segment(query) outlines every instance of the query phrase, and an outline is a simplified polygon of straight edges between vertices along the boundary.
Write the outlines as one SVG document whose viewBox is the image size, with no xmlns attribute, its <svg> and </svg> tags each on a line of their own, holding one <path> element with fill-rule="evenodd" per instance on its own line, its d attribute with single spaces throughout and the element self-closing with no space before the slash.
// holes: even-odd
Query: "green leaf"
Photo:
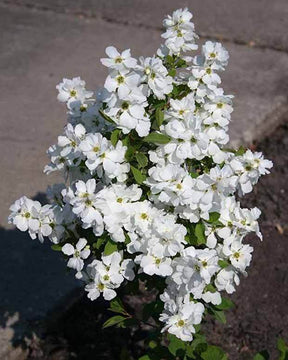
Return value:
<svg viewBox="0 0 288 360">
<path fill-rule="evenodd" d="M 210 309 L 208 310 L 211 315 L 215 317 L 215 319 L 219 321 L 221 323 L 226 324 L 226 317 L 224 311 L 215 309 L 216 308 L 210 307 Z"/>
<path fill-rule="evenodd" d="M 127 313 L 124 308 L 123 304 L 120 299 L 116 297 L 110 301 L 110 307 L 107 309 L 113 312 L 124 314 L 124 315 L 127 314 Z"/>
<path fill-rule="evenodd" d="M 206 291 L 204 292 L 208 291 L 212 293 L 215 293 L 217 291 L 215 287 L 210 283 L 211 284 L 208 284 L 206 285 L 204 290 Z"/>
<path fill-rule="evenodd" d="M 136 150 L 135 148 L 130 145 L 129 144 L 125 154 L 125 158 L 127 162 L 131 162 L 134 157 Z"/>
<path fill-rule="evenodd" d="M 253 358 L 253 360 L 269 360 L 270 357 L 268 352 L 265 350 L 263 351 L 262 351 L 256 354 Z"/>
<path fill-rule="evenodd" d="M 151 143 L 160 144 L 167 144 L 172 139 L 168 136 L 157 132 L 151 132 L 150 134 L 143 139 L 143 141 Z"/>
<path fill-rule="evenodd" d="M 205 336 L 201 334 L 195 334 L 193 338 L 193 341 L 187 346 L 186 355 L 194 359 L 195 353 L 201 353 L 207 349 L 207 342 Z"/>
<path fill-rule="evenodd" d="M 128 147 L 130 143 L 130 139 L 128 135 L 126 137 L 122 138 L 122 143 L 123 145 Z"/>
<path fill-rule="evenodd" d="M 142 356 L 139 358 L 137 359 L 140 360 L 152 360 L 152 359 L 149 355 L 146 355 Z"/>
<path fill-rule="evenodd" d="M 150 340 L 148 344 L 149 348 L 153 349 L 157 347 L 157 342 L 153 340 L 151 340 L 151 342 Z"/>
<path fill-rule="evenodd" d="M 110 123 L 115 124 L 115 123 L 108 115 L 103 112 L 103 110 L 99 109 L 99 112 L 102 117 L 107 121 Z"/>
<path fill-rule="evenodd" d="M 52 250 L 57 251 L 62 251 L 62 245 L 58 244 L 53 244 L 51 247 Z"/>
<path fill-rule="evenodd" d="M 131 240 L 128 234 L 125 234 L 125 243 L 124 241 L 125 245 L 128 245 L 131 241 Z"/>
<path fill-rule="evenodd" d="M 103 329 L 106 328 L 119 324 L 127 319 L 126 317 L 118 315 L 117 315 L 115 316 L 114 316 L 109 319 L 104 323 L 102 327 Z"/>
<path fill-rule="evenodd" d="M 115 147 L 119 139 L 119 138 L 121 131 L 120 129 L 115 129 L 111 134 L 110 140 L 113 146 Z"/>
<path fill-rule="evenodd" d="M 186 67 L 187 66 L 187 62 L 183 59 L 179 58 L 177 61 L 176 66 L 177 64 L 177 68 L 182 67 Z"/>
<path fill-rule="evenodd" d="M 180 339 L 178 339 L 175 335 L 169 334 L 168 337 L 169 341 L 168 349 L 172 355 L 176 356 L 183 355 L 186 351 L 186 343 Z"/>
<path fill-rule="evenodd" d="M 218 221 L 220 217 L 220 214 L 216 212 L 213 212 L 209 213 L 209 221 L 207 222 L 211 223 L 214 223 Z"/>
<path fill-rule="evenodd" d="M 279 338 L 277 342 L 277 347 L 280 353 L 280 356 L 278 360 L 288 360 L 288 347 L 285 343 L 285 341 L 281 338 Z"/>
<path fill-rule="evenodd" d="M 168 73 L 169 76 L 175 77 L 176 73 L 176 69 L 171 69 Z"/>
<path fill-rule="evenodd" d="M 229 266 L 231 264 L 226 260 L 220 260 L 222 259 L 218 260 L 218 264 L 221 268 L 225 268 Z"/>
<path fill-rule="evenodd" d="M 206 242 L 205 231 L 205 227 L 203 223 L 201 222 L 199 223 L 197 223 L 195 227 L 195 234 L 197 238 L 197 244 L 200 245 L 205 244 Z"/>
<path fill-rule="evenodd" d="M 142 153 L 138 152 L 135 156 L 140 168 L 142 168 L 146 167 L 148 163 L 148 159 L 147 156 Z"/>
<path fill-rule="evenodd" d="M 197 178 L 199 175 L 199 173 L 195 172 L 190 172 L 190 176 L 193 178 Z"/>
<path fill-rule="evenodd" d="M 131 170 L 135 180 L 138 184 L 142 184 L 145 181 L 146 177 L 146 176 L 141 173 L 140 170 L 132 166 L 131 165 Z"/>
<path fill-rule="evenodd" d="M 236 156 L 242 156 L 246 151 L 246 150 L 242 145 L 235 153 Z"/>
<path fill-rule="evenodd" d="M 156 122 L 159 128 L 161 126 L 164 120 L 164 113 L 161 109 L 160 107 L 156 109 L 155 118 L 156 116 Z"/>
<path fill-rule="evenodd" d="M 221 304 L 214 306 L 219 310 L 228 310 L 234 307 L 235 306 L 233 302 L 230 299 L 222 297 L 222 301 Z"/>
<path fill-rule="evenodd" d="M 207 348 L 207 350 L 201 353 L 201 358 L 204 360 L 226 360 L 228 359 L 226 354 L 225 353 L 222 349 L 216 346 L 212 346 L 210 344 Z"/>
<path fill-rule="evenodd" d="M 105 243 L 106 239 L 105 237 L 102 237 L 98 238 L 98 239 L 96 243 L 93 243 L 93 248 L 97 249 L 98 250 L 99 250 L 101 246 Z"/>
<path fill-rule="evenodd" d="M 105 246 L 104 251 L 104 255 L 106 256 L 110 255 L 114 252 L 117 251 L 117 243 L 114 242 L 110 239 L 109 238 Z"/>
</svg>

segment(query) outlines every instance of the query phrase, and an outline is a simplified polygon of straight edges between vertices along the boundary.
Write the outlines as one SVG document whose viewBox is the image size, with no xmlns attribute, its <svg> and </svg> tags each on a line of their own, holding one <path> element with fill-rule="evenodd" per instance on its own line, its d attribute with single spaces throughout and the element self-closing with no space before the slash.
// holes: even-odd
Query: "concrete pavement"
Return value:
<svg viewBox="0 0 288 360">
<path fill-rule="evenodd" d="M 248 144 L 266 135 L 287 115 L 288 59 L 288 44 L 287 25 L 288 5 L 286 0 L 245 0 L 241 1 L 231 0 L 174 1 L 170 0 L 104 0 L 97 1 L 45 0 L 0 0 L 0 114 L 1 188 L 0 222 L 1 228 L 1 253 L 5 254 L 1 260 L 0 270 L 0 320 L 0 349 L 6 349 L 5 353 L 16 346 L 15 340 L 33 327 L 33 321 L 44 317 L 58 302 L 66 294 L 73 290 L 76 284 L 72 278 L 65 275 L 65 264 L 59 260 L 57 253 L 50 253 L 48 248 L 7 227 L 6 222 L 9 204 L 22 195 L 33 196 L 44 191 L 47 185 L 56 181 L 58 176 L 46 176 L 41 172 L 47 161 L 45 152 L 49 145 L 55 142 L 65 123 L 65 108 L 57 103 L 55 85 L 64 77 L 80 76 L 87 81 L 88 87 L 94 89 L 103 84 L 107 71 L 98 61 L 104 54 L 105 47 L 112 44 L 120 48 L 130 48 L 135 56 L 153 54 L 160 43 L 160 29 L 163 16 L 177 7 L 188 5 L 194 16 L 197 32 L 208 38 L 225 39 L 224 44 L 230 53 L 230 62 L 227 70 L 223 75 L 223 85 L 225 92 L 235 94 L 235 108 L 230 134 L 234 143 L 244 142 Z M 0 351 L 0 359 L 4 358 L 4 352 Z"/>
</svg>

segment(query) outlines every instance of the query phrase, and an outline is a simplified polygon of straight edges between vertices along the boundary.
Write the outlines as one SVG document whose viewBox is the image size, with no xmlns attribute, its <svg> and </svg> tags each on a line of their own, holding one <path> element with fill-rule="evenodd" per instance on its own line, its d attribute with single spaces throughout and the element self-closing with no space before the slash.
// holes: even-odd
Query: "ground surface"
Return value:
<svg viewBox="0 0 288 360">
<path fill-rule="evenodd" d="M 282 337 L 288 341 L 288 315 L 287 310 L 288 288 L 288 265 L 287 261 L 288 245 L 288 223 L 287 219 L 288 207 L 287 201 L 288 187 L 288 123 L 279 129 L 271 136 L 256 146 L 256 150 L 262 150 L 268 158 L 273 160 L 274 164 L 273 172 L 261 180 L 252 194 L 242 202 L 247 206 L 259 206 L 263 211 L 261 223 L 264 239 L 262 243 L 256 238 L 252 237 L 251 242 L 255 249 L 252 263 L 248 278 L 242 278 L 241 284 L 232 298 L 236 306 L 227 315 L 227 325 L 222 325 L 208 320 L 205 331 L 210 342 L 220 346 L 226 350 L 230 360 L 251 360 L 256 352 L 267 348 L 271 354 L 271 360 L 276 359 L 276 341 L 278 337 Z M 135 354 L 141 354 L 141 342 L 136 341 L 142 339 L 145 333 L 138 333 L 132 337 L 128 330 L 112 329 L 101 330 L 101 326 L 106 317 L 111 316 L 102 301 L 90 302 L 84 294 L 60 319 L 49 326 L 41 341 L 32 341 L 29 360 L 43 359 L 52 360 L 81 359 L 120 359 L 121 349 L 126 346 Z"/>
<path fill-rule="evenodd" d="M 231 139 L 235 142 L 252 143 L 268 134 L 285 118 L 288 111 L 288 4 L 287 0 L 180 0 L 73 0 L 0 0 L 0 107 L 0 165 L 1 169 L 0 184 L 0 226 L 1 248 L 0 278 L 0 359 L 22 359 L 26 355 L 17 345 L 25 335 L 30 339 L 36 323 L 54 310 L 63 297 L 69 298 L 76 285 L 74 279 L 65 274 L 65 263 L 60 260 L 58 254 L 49 252 L 49 247 L 30 240 L 28 236 L 7 226 L 8 209 L 10 204 L 24 194 L 35 198 L 43 195 L 47 185 L 57 181 L 57 177 L 43 175 L 42 170 L 47 161 L 45 151 L 57 139 L 65 123 L 65 109 L 57 103 L 55 85 L 64 77 L 80 76 L 86 80 L 89 88 L 94 89 L 102 85 L 107 73 L 98 60 L 104 55 L 105 46 L 112 44 L 122 49 L 130 48 L 135 56 L 152 55 L 160 44 L 161 19 L 176 8 L 187 6 L 193 12 L 197 33 L 205 39 L 223 40 L 225 47 L 229 50 L 230 58 L 228 69 L 223 75 L 223 85 L 225 92 L 235 94 L 235 109 L 230 131 Z"/>
</svg>

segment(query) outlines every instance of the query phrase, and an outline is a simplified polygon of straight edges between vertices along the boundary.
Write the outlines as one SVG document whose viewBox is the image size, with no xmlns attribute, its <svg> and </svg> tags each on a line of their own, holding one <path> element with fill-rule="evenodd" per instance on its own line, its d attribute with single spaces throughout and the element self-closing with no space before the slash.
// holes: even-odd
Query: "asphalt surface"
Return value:
<svg viewBox="0 0 288 360">
<path fill-rule="evenodd" d="M 241 0 L 204 0 L 182 1 L 162 0 L 101 0 L 97 1 L 45 0 L 0 0 L 0 128 L 1 174 L 0 181 L 1 201 L 0 205 L 1 253 L 5 254 L 0 264 L 0 304 L 0 327 L 0 358 L 4 358 L 4 353 L 10 353 L 11 341 L 30 329 L 34 320 L 42 318 L 57 305 L 62 298 L 75 288 L 76 283 L 65 274 L 65 265 L 59 258 L 57 253 L 49 253 L 49 249 L 7 226 L 8 206 L 23 194 L 34 197 L 44 192 L 48 184 L 57 181 L 57 176 L 45 176 L 42 171 L 47 161 L 45 150 L 55 142 L 65 123 L 65 108 L 57 103 L 55 86 L 64 77 L 80 76 L 87 81 L 88 88 L 94 89 L 102 85 L 107 71 L 98 60 L 104 56 L 105 47 L 112 44 L 122 49 L 130 48 L 135 56 L 152 55 L 160 44 L 161 25 L 163 17 L 177 7 L 186 6 L 193 12 L 197 32 L 206 39 L 223 40 L 224 46 L 230 51 L 230 61 L 227 71 L 222 75 L 225 92 L 235 94 L 235 109 L 230 131 L 233 144 L 258 142 L 278 125 L 288 113 L 288 37 L 287 33 L 288 17 L 288 4 L 286 0 Z M 18 330 L 9 325 L 16 315 Z"/>
</svg>

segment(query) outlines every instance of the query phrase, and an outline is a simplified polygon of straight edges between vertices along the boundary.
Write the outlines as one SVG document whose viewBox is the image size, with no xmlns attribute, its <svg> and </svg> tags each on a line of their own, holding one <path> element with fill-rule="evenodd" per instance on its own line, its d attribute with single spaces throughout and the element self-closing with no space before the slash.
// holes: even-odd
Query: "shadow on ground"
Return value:
<svg viewBox="0 0 288 360">
<path fill-rule="evenodd" d="M 33 333 L 37 332 L 42 320 L 49 315 L 51 311 L 60 306 L 59 302 L 63 297 L 75 289 L 78 285 L 72 274 L 67 273 L 65 263 L 58 253 L 51 251 L 49 242 L 42 244 L 37 240 L 32 240 L 27 233 L 20 232 L 19 230 L 8 230 L 0 227 L 1 250 L 0 273 L 0 326 L 2 329 L 9 328 L 13 330 L 13 334 L 10 341 L 14 347 L 20 346 L 25 347 L 26 345 L 25 338 L 29 339 L 33 338 Z M 44 203 L 45 199 L 44 194 L 39 193 L 34 199 Z"/>
</svg>

